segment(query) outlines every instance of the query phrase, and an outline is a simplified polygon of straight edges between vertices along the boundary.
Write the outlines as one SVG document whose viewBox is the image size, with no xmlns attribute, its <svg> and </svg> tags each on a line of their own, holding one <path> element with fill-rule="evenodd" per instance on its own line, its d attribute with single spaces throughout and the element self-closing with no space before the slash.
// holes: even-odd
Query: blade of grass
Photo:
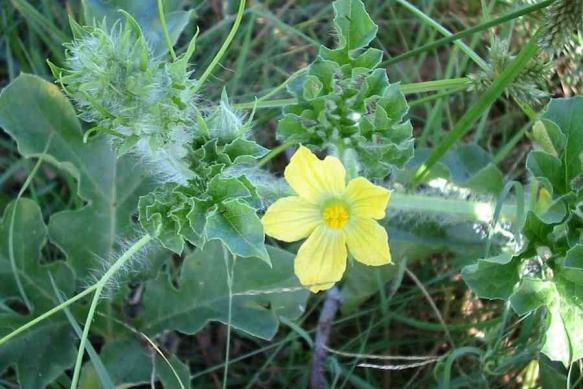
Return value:
<svg viewBox="0 0 583 389">
<path fill-rule="evenodd" d="M 556 0 L 545 0 L 535 4 L 523 7 L 519 9 L 482 23 L 478 25 L 448 36 L 436 40 L 432 42 L 418 47 L 412 50 L 389 59 L 383 62 L 383 65 L 391 65 L 404 60 L 415 56 L 426 51 L 431 50 L 474 34 L 515 19 L 547 7 Z"/>
<path fill-rule="evenodd" d="M 453 35 L 451 32 L 420 10 L 406 0 L 396 0 L 397 4 L 398 3 L 407 9 L 420 19 L 422 22 L 434 28 L 444 35 L 449 36 Z M 489 67 L 488 65 L 477 53 L 464 43 L 458 40 L 454 40 L 454 44 L 457 46 L 469 57 L 483 70 L 488 71 Z"/>
<path fill-rule="evenodd" d="M 112 379 L 98 354 L 91 344 L 92 343 L 87 343 L 86 350 L 104 389 L 114 389 L 115 385 Z M 68 308 L 64 308 L 64 312 L 69 322 L 77 335 L 80 339 L 82 335 L 82 330 L 74 317 Z M 65 301 L 54 280 L 54 279 L 49 272 L 49 277 L 56 297 L 61 304 Z"/>
<path fill-rule="evenodd" d="M 233 293 L 232 290 L 234 273 L 234 269 L 236 261 L 236 257 L 231 255 L 227 248 L 223 246 L 223 253 L 227 279 L 226 281 L 229 293 L 228 303 L 227 324 L 227 330 L 225 350 L 225 359 L 223 375 L 223 381 L 222 383 L 223 389 L 227 388 L 228 382 L 228 377 L 230 361 L 231 330 Z M 233 261 L 229 261 L 231 257 Z"/>
<path fill-rule="evenodd" d="M 61 47 L 61 44 L 70 40 L 69 36 L 60 29 L 55 26 L 51 21 L 38 11 L 29 3 L 25 0 L 11 0 L 13 5 L 21 14 L 26 20 L 30 26 L 37 34 L 49 47 L 56 58 L 58 62 L 62 62 L 63 56 L 63 51 Z"/>
<path fill-rule="evenodd" d="M 10 217 L 10 221 L 8 241 L 8 250 L 10 263 L 17 287 L 27 309 L 32 310 L 32 306 L 25 291 L 19 276 L 20 272 L 16 265 L 16 260 L 14 250 L 14 227 L 16 220 L 16 204 L 13 209 Z M 48 139 L 43 152 L 30 173 L 19 191 L 15 200 L 15 204 L 22 196 L 29 186 L 31 185 L 32 181 L 41 165 L 44 159 L 44 157 L 52 142 L 53 133 L 51 134 Z"/>
<path fill-rule="evenodd" d="M 159 19 L 161 24 L 165 39 L 168 49 L 173 61 L 177 61 L 177 58 L 170 36 L 166 21 L 164 8 L 162 0 L 157 0 L 157 4 L 159 15 Z"/>
<path fill-rule="evenodd" d="M 487 109 L 501 96 L 505 89 L 519 74 L 527 63 L 537 52 L 537 46 L 538 34 L 535 34 L 523 48 L 515 59 L 500 75 L 492 84 L 465 113 L 459 120 L 455 126 L 435 149 L 428 158 L 424 164 L 419 167 L 413 181 L 413 185 L 417 185 L 424 179 L 433 167 L 454 145 L 471 127 L 476 120 L 481 116 L 483 112 Z"/>
<path fill-rule="evenodd" d="M 216 66 L 221 60 L 224 55 L 227 51 L 238 30 L 245 12 L 246 0 L 240 0 L 239 7 L 236 18 L 230 31 L 228 35 L 223 44 L 209 65 L 198 80 L 198 88 L 200 88 L 211 74 Z"/>
</svg>

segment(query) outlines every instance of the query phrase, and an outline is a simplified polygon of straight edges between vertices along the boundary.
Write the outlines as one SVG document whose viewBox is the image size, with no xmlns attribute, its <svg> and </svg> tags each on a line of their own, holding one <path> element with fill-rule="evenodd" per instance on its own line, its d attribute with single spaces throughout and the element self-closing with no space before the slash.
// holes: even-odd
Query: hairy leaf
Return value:
<svg viewBox="0 0 583 389">
<path fill-rule="evenodd" d="M 269 257 L 264 244 L 265 236 L 262 223 L 256 214 L 255 210 L 242 201 L 235 199 L 218 205 L 207 217 L 206 235 L 208 240 L 218 240 L 225 244 L 233 254 L 242 257 L 255 257 L 261 259 L 269 264 Z"/>
<path fill-rule="evenodd" d="M 366 46 L 375 38 L 378 28 L 368 14 L 362 1 L 360 0 L 336 0 L 333 5 L 336 15 L 334 19 L 336 29 L 340 39 L 339 46 L 348 50 L 358 49 Z"/>
</svg>

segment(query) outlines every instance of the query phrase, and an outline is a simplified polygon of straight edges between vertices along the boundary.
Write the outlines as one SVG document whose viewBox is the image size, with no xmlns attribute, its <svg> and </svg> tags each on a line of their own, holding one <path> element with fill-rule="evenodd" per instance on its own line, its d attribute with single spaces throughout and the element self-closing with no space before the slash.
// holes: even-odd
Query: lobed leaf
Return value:
<svg viewBox="0 0 583 389">
<path fill-rule="evenodd" d="M 183 263 L 178 288 L 175 288 L 167 277 L 161 276 L 146 284 L 144 299 L 144 313 L 140 318 L 140 329 L 147 334 L 155 335 L 163 331 L 174 330 L 189 334 L 197 333 L 208 321 L 219 321 L 226 324 L 228 320 L 228 310 L 229 290 L 227 282 L 227 270 L 224 258 L 225 253 L 219 242 L 213 241 L 188 256 Z M 293 255 L 286 251 L 268 246 L 268 251 L 272 263 L 271 267 L 259 260 L 238 258 L 234 259 L 232 310 L 231 325 L 235 328 L 251 335 L 270 340 L 276 333 L 278 326 L 278 316 L 284 316 L 293 320 L 299 317 L 304 311 L 309 292 L 301 287 L 293 271 Z"/>
<path fill-rule="evenodd" d="M 62 292 L 70 296 L 74 289 L 74 275 L 67 265 L 61 261 L 48 264 L 40 264 L 40 252 L 47 240 L 47 228 L 43 222 L 41 210 L 33 200 L 21 199 L 9 204 L 0 225 L 0 300 L 10 304 L 16 310 L 0 312 L 0 337 L 6 335 L 59 303 L 51 285 L 51 276 Z M 64 315 L 55 317 L 50 321 L 45 321 L 23 334 L 0 346 L 0 372 L 11 366 L 15 368 L 21 388 L 29 389 L 44 388 L 72 365 L 76 352 L 75 337 Z M 9 249 L 9 232 L 12 216 L 15 211 L 13 229 L 13 250 L 14 268 L 12 268 Z M 26 308 L 22 294 L 24 293 L 31 306 Z M 19 277 L 22 288 L 18 287 L 15 277 Z M 22 313 L 23 308 L 27 313 Z"/>
<path fill-rule="evenodd" d="M 0 124 L 17 142 L 19 151 L 25 158 L 38 157 L 47 149 L 44 159 L 75 177 L 78 184 L 78 195 L 87 203 L 81 209 L 58 212 L 52 215 L 49 222 L 49 237 L 67 256 L 68 261 L 80 279 L 101 268 L 104 259 L 109 260 L 117 249 L 117 242 L 133 235 L 133 225 L 130 218 L 136 207 L 138 197 L 151 189 L 154 181 L 148 177 L 144 168 L 128 155 L 117 160 L 109 142 L 103 137 L 99 137 L 88 143 L 83 142 L 82 130 L 72 105 L 56 86 L 36 76 L 22 74 L 0 93 Z"/>
</svg>

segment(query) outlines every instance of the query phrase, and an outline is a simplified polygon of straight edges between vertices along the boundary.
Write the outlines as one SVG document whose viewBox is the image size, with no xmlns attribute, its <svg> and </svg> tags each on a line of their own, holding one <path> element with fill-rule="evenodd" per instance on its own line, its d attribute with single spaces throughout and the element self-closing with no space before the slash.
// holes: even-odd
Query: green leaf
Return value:
<svg viewBox="0 0 583 389">
<path fill-rule="evenodd" d="M 555 123 L 547 119 L 541 119 L 534 124 L 530 136 L 533 142 L 543 151 L 553 156 L 558 157 L 560 152 L 563 150 L 566 142 L 566 137 Z"/>
<path fill-rule="evenodd" d="M 552 99 L 545 111 L 541 122 L 537 123 L 533 129 L 533 136 L 540 146 L 541 150 L 531 152 L 528 158 L 527 166 L 533 175 L 541 180 L 549 186 L 553 193 L 562 194 L 568 193 L 575 184 L 575 188 L 583 172 L 583 126 L 583 97 L 579 96 L 573 98 L 561 99 Z"/>
<path fill-rule="evenodd" d="M 527 158 L 527 167 L 530 171 L 532 175 L 544 182 L 548 189 L 557 193 L 564 193 L 567 188 L 567 184 L 565 181 L 565 177 L 563 174 L 563 166 L 560 159 L 548 153 L 541 151 L 532 151 Z"/>
<path fill-rule="evenodd" d="M 455 151 L 447 154 L 443 161 L 450 169 L 452 179 L 457 183 L 463 186 L 482 193 L 499 193 L 502 189 L 504 185 L 504 178 L 502 173 L 496 166 L 492 164 L 493 159 L 490 154 L 476 144 L 470 144 L 468 145 L 462 145 L 455 149 Z"/>
<path fill-rule="evenodd" d="M 118 10 L 123 9 L 132 15 L 139 23 L 151 47 L 156 55 L 162 55 L 166 54 L 168 50 L 158 12 L 157 0 L 142 0 L 138 1 L 132 0 L 82 0 L 85 22 L 91 24 L 94 20 L 100 22 L 103 18 L 107 19 L 109 25 L 113 25 L 115 21 L 125 21 L 124 17 Z M 165 17 L 171 40 L 174 45 L 184 29 L 190 21 L 192 12 L 181 10 L 182 2 L 178 0 L 164 0 Z"/>
<path fill-rule="evenodd" d="M 224 151 L 229 157 L 234 164 L 240 163 L 251 162 L 257 159 L 261 158 L 266 155 L 270 151 L 253 141 L 241 138 L 238 138 L 225 146 Z"/>
<path fill-rule="evenodd" d="M 561 361 L 565 366 L 569 366 L 573 362 L 583 358 L 583 330 L 580 325 L 583 321 L 583 302 L 580 300 L 583 295 L 583 287 L 575 284 L 567 280 L 558 278 L 555 282 L 557 293 L 549 307 L 550 323 L 546 333 L 546 340 L 542 350 L 551 360 Z"/>
<path fill-rule="evenodd" d="M 466 266 L 462 271 L 463 279 L 480 298 L 495 299 L 506 299 L 512 294 L 514 286 L 519 282 L 519 268 L 520 262 L 519 258 L 513 259 L 511 254 L 502 254 L 498 256 L 479 260 L 476 264 Z"/>
<path fill-rule="evenodd" d="M 40 265 L 40 251 L 46 242 L 47 229 L 42 219 L 41 210 L 33 200 L 22 199 L 7 206 L 0 226 L 0 301 L 23 302 L 21 293 L 26 294 L 26 299 L 31 302 L 30 312 L 23 314 L 12 312 L 0 312 L 0 338 L 59 303 L 52 290 L 50 278 L 52 276 L 61 291 L 69 295 L 73 292 L 74 282 L 74 275 L 65 263 L 59 261 L 44 265 Z M 43 322 L 0 347 L 0 373 L 10 366 L 15 366 L 21 388 L 29 389 L 43 388 L 59 376 L 72 365 L 76 352 L 74 335 L 65 316 L 58 316 L 49 321 Z M 15 212 L 13 240 L 13 255 L 16 271 L 13 273 L 9 253 L 9 230 L 13 211 Z M 20 278 L 22 290 L 18 287 L 15 276 Z"/>
<path fill-rule="evenodd" d="M 360 174 L 371 178 L 383 179 L 405 164 L 413 156 L 412 124 L 404 118 L 408 111 L 407 102 L 398 84 L 390 84 L 385 69 L 378 67 L 383 52 L 371 48 L 355 56 L 342 49 L 331 50 L 321 47 L 319 58 L 309 66 L 307 75 L 296 79 L 288 85 L 288 90 L 297 97 L 299 103 L 285 107 L 285 115 L 279 122 L 277 134 L 284 141 L 295 141 L 340 157 L 352 176 Z"/>
<path fill-rule="evenodd" d="M 580 174 L 583 170 L 581 155 L 583 151 L 583 95 L 570 98 L 552 99 L 542 117 L 556 124 L 567 137 L 564 152 L 563 161 L 567 182 L 569 182 Z"/>
<path fill-rule="evenodd" d="M 568 367 L 573 362 L 583 358 L 583 329 L 580 324 L 583 320 L 583 302 L 581 298 L 583 294 L 583 286 L 576 284 L 565 278 L 559 272 L 552 281 L 546 281 L 527 278 L 523 280 L 520 286 L 510 300 L 515 311 L 519 314 L 525 314 L 543 306 L 547 308 L 547 314 L 545 340 L 542 350 L 551 360 L 561 362 Z"/>
<path fill-rule="evenodd" d="M 216 204 L 227 200 L 250 197 L 251 193 L 243 182 L 236 178 L 225 178 L 220 176 L 216 176 L 209 182 L 208 193 Z"/>
<path fill-rule="evenodd" d="M 241 200 L 235 199 L 218 204 L 215 209 L 210 212 L 207 219 L 206 232 L 206 236 L 208 240 L 219 240 L 225 244 L 234 255 L 242 257 L 256 257 L 261 259 L 269 264 L 270 260 L 264 244 L 265 237 L 263 226 L 254 209 Z"/>
<path fill-rule="evenodd" d="M 303 86 L 303 91 L 302 95 L 303 99 L 308 100 L 312 100 L 318 97 L 323 88 L 323 85 L 319 78 L 311 75 L 308 75 L 305 79 Z"/>
<path fill-rule="evenodd" d="M 518 315 L 524 315 L 534 311 L 539 308 L 552 302 L 552 300 L 556 293 L 554 282 L 531 278 L 524 278 L 521 282 L 519 286 L 510 299 L 513 308 Z"/>
<path fill-rule="evenodd" d="M 563 265 L 568 267 L 583 270 L 583 244 L 577 244 L 568 251 L 564 261 Z"/>
<path fill-rule="evenodd" d="M 544 220 L 540 216 L 536 214 L 532 211 L 528 211 L 527 215 L 523 229 L 523 234 L 533 243 L 537 242 L 540 244 L 547 243 L 547 237 L 552 231 L 554 224 L 558 223 L 556 220 L 555 223 L 550 223 L 549 224 L 548 220 Z"/>
<path fill-rule="evenodd" d="M 139 211 L 139 220 L 143 228 L 151 235 L 157 238 L 160 243 L 166 248 L 180 255 L 184 249 L 184 234 L 189 234 L 190 225 L 187 217 L 191 210 L 194 204 L 193 200 L 179 190 L 181 188 L 176 184 L 168 183 L 159 187 L 155 190 L 140 198 L 138 207 Z"/>
<path fill-rule="evenodd" d="M 146 174 L 144 167 L 128 156 L 116 160 L 109 141 L 102 137 L 93 138 L 88 144 L 83 143 L 82 129 L 72 105 L 56 86 L 36 76 L 22 74 L 0 93 L 0 125 L 17 141 L 19 153 L 28 158 L 40 156 L 49 144 L 45 157 L 47 161 L 74 176 L 78 183 L 78 195 L 88 204 L 77 210 L 68 210 L 52 214 L 49 223 L 49 239 L 64 251 L 78 278 L 83 279 L 96 269 L 101 269 L 103 259 L 109 260 L 118 247 L 116 242 L 134 234 L 134 229 L 130 215 L 135 211 L 138 197 L 151 189 L 153 182 Z"/>
<path fill-rule="evenodd" d="M 539 364 L 539 378 L 542 388 L 549 389 L 563 389 L 567 387 L 567 371 L 563 365 L 557 362 L 553 362 L 548 359 L 544 354 L 540 354 L 538 362 Z"/>
<path fill-rule="evenodd" d="M 448 152 L 432 171 L 431 176 L 426 177 L 426 181 L 439 177 L 452 181 L 456 185 L 471 189 L 479 193 L 492 194 L 497 194 L 501 192 L 504 186 L 504 177 L 499 168 L 494 165 L 492 156 L 486 151 L 476 144 L 462 145 Z M 415 149 L 415 156 L 408 165 L 412 168 L 421 165 L 431 151 L 430 149 L 422 148 Z"/>
<path fill-rule="evenodd" d="M 362 1 L 360 0 L 338 0 L 333 3 L 335 14 L 334 20 L 339 39 L 339 47 L 348 50 L 358 49 L 366 46 L 375 38 L 378 28 L 368 14 Z"/>
<path fill-rule="evenodd" d="M 170 280 L 163 276 L 146 284 L 144 299 L 144 314 L 139 318 L 141 330 L 147 334 L 154 335 L 164 331 L 175 330 L 189 334 L 197 333 L 208 321 L 219 321 L 227 324 L 229 292 L 227 281 L 227 273 L 222 246 L 219 242 L 209 242 L 202 250 L 198 250 L 186 258 L 183 264 L 178 289 L 173 286 Z M 272 263 L 272 268 L 261 261 L 237 258 L 234 262 L 232 311 L 231 326 L 252 335 L 269 340 L 277 333 L 279 314 L 293 320 L 299 317 L 304 311 L 309 292 L 301 287 L 293 271 L 293 254 L 270 246 L 268 250 Z"/>
</svg>

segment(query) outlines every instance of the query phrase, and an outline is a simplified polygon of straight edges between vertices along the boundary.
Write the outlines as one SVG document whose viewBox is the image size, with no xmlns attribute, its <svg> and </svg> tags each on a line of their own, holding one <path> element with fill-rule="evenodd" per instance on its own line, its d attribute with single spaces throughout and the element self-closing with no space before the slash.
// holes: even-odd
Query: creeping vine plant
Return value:
<svg viewBox="0 0 583 389">
<path fill-rule="evenodd" d="M 324 312 L 332 300 L 348 315 L 379 291 L 384 311 L 406 272 L 417 283 L 406 262 L 448 253 L 477 297 L 505 300 L 517 315 L 536 324 L 535 336 L 527 336 L 531 348 L 568 368 L 583 357 L 583 121 L 583 97 L 553 99 L 539 114 L 534 111 L 550 98 L 544 81 L 553 55 L 581 40 L 583 1 L 542 1 L 533 11 L 546 7 L 547 18 L 517 56 L 510 55 L 510 40 L 493 39 L 488 63 L 455 37 L 456 43 L 481 69 L 466 77 L 407 86 L 388 78 L 382 50 L 375 48 L 378 28 L 360 0 L 337 0 L 333 3 L 336 44 L 331 48 L 321 45 L 314 60 L 256 102 L 237 104 L 220 80 L 209 78 L 233 39 L 246 10 L 242 0 L 230 33 L 207 69 L 194 68 L 198 31 L 180 52 L 173 47 L 191 17 L 176 1 L 162 2 L 147 1 L 155 13 L 139 13 L 140 6 L 117 11 L 117 2 L 82 1 L 86 26 L 70 18 L 72 41 L 65 43 L 62 61 L 48 62 L 55 82 L 22 73 L 0 93 L 0 125 L 14 140 L 22 157 L 39 159 L 16 199 L 5 207 L 0 224 L 0 374 L 12 367 L 21 388 L 42 388 L 63 381 L 73 387 L 112 387 L 159 381 L 164 387 L 191 387 L 191 371 L 172 345 L 182 334 L 194 335 L 212 320 L 227 324 L 223 387 L 228 383 L 231 327 L 256 339 L 273 339 L 282 321 L 317 351 L 328 348 L 296 322 L 305 312 L 310 291 L 328 290 Z M 534 145 L 526 160 L 531 196 L 524 196 L 521 183 L 512 182 L 502 189 L 504 176 L 489 153 L 475 144 L 452 147 L 503 93 L 515 100 L 533 123 L 529 137 Z M 413 125 L 406 91 L 437 91 L 437 100 L 466 88 L 478 98 L 433 152 L 419 148 L 414 158 Z M 22 197 L 42 162 L 55 166 L 72 184 L 74 198 L 65 210 L 43 210 L 35 200 Z M 283 145 L 269 151 L 253 118 L 264 100 L 285 88 L 293 98 L 284 101 L 275 136 Z M 436 377 L 448 388 L 455 359 L 464 353 L 479 354 L 483 369 L 493 371 L 489 352 L 455 346 L 452 340 L 443 354 L 424 362 L 436 364 Z M 283 174 L 291 187 L 264 167 L 287 148 L 296 150 Z M 205 89 L 213 81 L 222 95 L 214 102 Z M 505 337 L 508 309 L 503 319 L 491 324 Z M 418 16 L 420 11 L 404 0 L 397 1 Z M 436 22 L 424 14 L 422 21 L 433 28 Z M 516 189 L 515 197 L 506 199 L 511 187 Z M 123 356 L 133 368 L 118 362 Z M 301 246 L 291 242 L 308 238 Z"/>
</svg>

